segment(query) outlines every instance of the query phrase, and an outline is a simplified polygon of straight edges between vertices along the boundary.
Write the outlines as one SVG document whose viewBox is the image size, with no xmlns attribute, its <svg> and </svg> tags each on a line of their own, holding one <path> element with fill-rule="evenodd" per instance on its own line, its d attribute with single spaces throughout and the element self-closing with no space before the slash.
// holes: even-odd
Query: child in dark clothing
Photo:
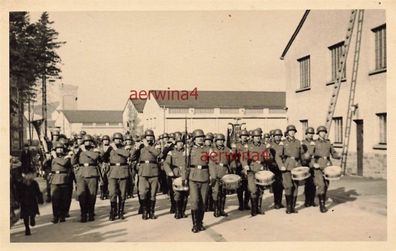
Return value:
<svg viewBox="0 0 396 251">
<path fill-rule="evenodd" d="M 35 226 L 35 216 L 40 214 L 39 212 L 38 203 L 43 204 L 43 199 L 41 191 L 40 191 L 38 183 L 34 180 L 35 174 L 34 172 L 26 172 L 22 174 L 22 179 L 17 185 L 17 197 L 20 204 L 21 211 L 20 212 L 20 218 L 23 219 L 25 227 L 25 235 L 31 235 L 29 226 Z"/>
</svg>

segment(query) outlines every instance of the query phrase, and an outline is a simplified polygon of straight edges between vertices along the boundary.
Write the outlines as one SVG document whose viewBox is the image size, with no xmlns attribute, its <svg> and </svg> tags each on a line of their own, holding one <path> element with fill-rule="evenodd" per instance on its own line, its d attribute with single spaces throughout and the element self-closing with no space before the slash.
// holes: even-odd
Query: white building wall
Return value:
<svg viewBox="0 0 396 251">
<path fill-rule="evenodd" d="M 350 14 L 349 10 L 334 11 L 312 10 L 309 15 L 301 30 L 285 58 L 287 93 L 286 99 L 288 110 L 289 122 L 300 126 L 300 120 L 308 119 L 309 126 L 315 127 L 325 124 L 326 114 L 330 100 L 330 96 L 333 90 L 333 85 L 325 85 L 331 80 L 331 54 L 328 47 L 344 40 Z M 386 112 L 386 72 L 374 75 L 368 75 L 375 67 L 375 50 L 374 33 L 370 30 L 385 23 L 385 12 L 381 10 L 365 10 L 357 83 L 357 88 L 355 100 L 359 107 L 353 119 L 362 119 L 364 123 L 364 157 L 367 162 L 364 170 L 368 176 L 386 176 L 386 168 L 380 171 L 370 172 L 370 158 L 382 158 L 380 165 L 384 166 L 386 150 L 377 150 L 372 148 L 379 143 L 379 121 L 376 113 Z M 342 83 L 334 116 L 343 118 L 343 131 L 345 130 L 346 118 L 353 58 L 355 38 L 354 36 L 351 43 L 346 67 L 347 71 L 346 75 L 347 81 Z M 300 74 L 298 59 L 310 54 L 311 86 L 310 90 L 296 93 L 299 88 Z M 356 124 L 352 122 L 350 142 L 350 153 L 356 153 Z M 330 139 L 334 141 L 334 122 L 330 134 Z M 338 148 L 340 153 L 343 148 Z"/>
</svg>

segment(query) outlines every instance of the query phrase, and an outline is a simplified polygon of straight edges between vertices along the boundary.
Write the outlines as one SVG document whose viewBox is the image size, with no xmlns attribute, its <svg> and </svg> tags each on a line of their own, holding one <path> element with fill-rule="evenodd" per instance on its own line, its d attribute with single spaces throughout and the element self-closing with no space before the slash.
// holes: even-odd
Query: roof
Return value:
<svg viewBox="0 0 396 251">
<path fill-rule="evenodd" d="M 104 123 L 108 122 L 109 123 L 122 123 L 122 111 L 116 110 L 66 110 L 62 111 L 67 119 L 70 123 Z"/>
<path fill-rule="evenodd" d="M 178 99 L 174 96 L 174 100 L 166 98 L 157 98 L 156 100 L 160 107 L 164 106 L 170 108 L 214 108 L 218 107 L 223 108 L 252 108 L 261 109 L 265 108 L 278 109 L 283 109 L 286 105 L 286 92 L 274 92 L 252 91 L 197 91 L 198 97 L 190 96 L 186 100 Z M 155 90 L 154 93 L 159 93 L 159 90 Z M 151 98 L 156 98 L 153 94 Z M 165 93 L 163 89 L 162 93 Z"/>
<path fill-rule="evenodd" d="M 303 16 L 300 21 L 296 29 L 289 40 L 288 43 L 283 51 L 281 56 L 280 59 L 283 60 L 292 44 L 300 31 L 310 11 L 311 10 L 306 10 L 303 15 Z"/>
<path fill-rule="evenodd" d="M 133 104 L 138 113 L 143 113 L 143 110 L 147 100 L 145 99 L 131 99 L 131 101 Z"/>
</svg>

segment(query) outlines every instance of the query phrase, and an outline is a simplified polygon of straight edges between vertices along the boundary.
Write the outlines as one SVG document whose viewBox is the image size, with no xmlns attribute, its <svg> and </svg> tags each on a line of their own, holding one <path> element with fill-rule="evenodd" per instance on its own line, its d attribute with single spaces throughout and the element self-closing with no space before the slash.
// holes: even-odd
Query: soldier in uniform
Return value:
<svg viewBox="0 0 396 251">
<path fill-rule="evenodd" d="M 313 167 L 314 165 L 314 182 L 316 186 L 316 192 L 318 195 L 320 208 L 320 212 L 325 213 L 328 211 L 325 205 L 326 197 L 327 190 L 329 185 L 329 181 L 324 178 L 323 171 L 325 167 L 332 165 L 330 158 L 330 154 L 334 159 L 339 159 L 341 158 L 338 154 L 334 149 L 330 141 L 331 140 L 326 139 L 327 132 L 327 128 L 324 126 L 319 126 L 317 129 L 317 133 L 320 137 L 315 141 L 315 145 L 313 150 L 314 162 Z"/>
<path fill-rule="evenodd" d="M 270 148 L 271 154 L 273 158 L 269 163 L 269 169 L 273 172 L 275 176 L 275 180 L 272 185 L 272 189 L 274 197 L 274 208 L 277 209 L 284 208 L 284 204 L 283 206 L 282 202 L 283 187 L 282 180 L 282 173 L 280 167 L 284 166 L 283 159 L 283 149 L 284 145 L 281 139 L 283 134 L 280 128 L 272 131 L 273 136 L 272 143 L 268 143 Z"/>
<path fill-rule="evenodd" d="M 284 142 L 283 152 L 285 160 L 284 161 L 284 166 L 281 166 L 280 169 L 283 173 L 282 175 L 283 185 L 285 192 L 286 202 L 287 206 L 286 213 L 288 214 L 293 213 L 297 213 L 299 212 L 295 209 L 298 192 L 298 183 L 292 180 L 291 171 L 296 167 L 300 166 L 301 156 L 301 142 L 295 138 L 295 134 L 297 131 L 294 125 L 288 125 L 285 133 L 287 136 Z"/>
<path fill-rule="evenodd" d="M 107 176 L 108 176 L 109 188 L 110 203 L 111 207 L 109 218 L 110 221 L 114 221 L 117 215 L 119 219 L 124 219 L 124 209 L 126 197 L 127 189 L 127 180 L 130 174 L 130 171 L 128 165 L 128 160 L 131 156 L 130 147 L 125 147 L 122 143 L 123 139 L 123 135 L 120 133 L 113 133 L 113 141 L 110 146 L 104 154 L 103 159 L 109 159 L 110 167 Z M 117 196 L 118 198 L 118 211 L 117 208 Z"/>
<path fill-rule="evenodd" d="M 208 195 L 209 179 L 209 172 L 208 168 L 209 158 L 209 149 L 204 146 L 204 141 L 205 135 L 202 129 L 197 129 L 193 131 L 193 135 L 192 139 L 194 143 L 189 155 L 189 166 L 188 170 L 190 197 L 191 212 L 193 225 L 192 232 L 196 233 L 200 231 L 204 231 L 203 221 L 205 210 L 205 202 Z"/>
<path fill-rule="evenodd" d="M 101 174 L 99 168 L 100 157 L 100 153 L 99 149 L 94 148 L 93 143 L 94 139 L 91 135 L 85 134 L 83 137 L 84 144 L 80 146 L 79 150 L 73 155 L 72 162 L 73 165 L 77 166 L 75 169 L 75 173 L 77 184 L 77 197 L 79 201 L 81 213 L 81 217 L 80 222 L 94 221 L 94 212 L 96 200 L 96 196 L 98 188 L 98 180 Z"/>
<path fill-rule="evenodd" d="M 226 174 L 230 173 L 229 168 L 232 156 L 233 153 L 231 149 L 224 145 L 225 140 L 225 136 L 222 134 L 217 134 L 215 140 L 215 146 L 211 148 L 210 152 L 209 161 L 209 171 L 211 180 L 213 181 L 211 185 L 212 187 L 212 194 L 214 209 L 214 216 L 216 217 L 225 216 L 229 216 L 224 210 L 226 201 L 226 193 L 221 182 L 221 178 Z"/>
<path fill-rule="evenodd" d="M 251 198 L 251 215 L 256 216 L 259 211 L 260 207 L 260 213 L 264 215 L 264 211 L 259 205 L 259 199 L 261 202 L 261 189 L 259 190 L 256 185 L 255 174 L 260 171 L 264 170 L 264 161 L 266 160 L 265 155 L 267 151 L 266 146 L 262 143 L 261 134 L 259 130 L 254 130 L 252 135 L 253 139 L 252 143 L 248 145 L 247 154 L 245 152 L 245 156 L 242 157 L 242 161 L 244 170 L 244 172 L 247 176 L 248 182 L 248 188 L 250 192 Z"/>
<path fill-rule="evenodd" d="M 173 179 L 173 177 L 168 175 L 171 173 L 167 171 L 170 171 L 165 170 L 166 166 L 165 162 L 168 152 L 169 152 L 174 149 L 175 139 L 175 134 L 173 133 L 169 133 L 168 136 L 168 143 L 167 141 L 165 147 L 166 145 L 167 152 L 165 152 L 162 154 L 161 161 L 161 165 L 162 169 L 166 175 L 167 180 L 168 196 L 171 202 L 171 205 L 169 213 L 174 215 L 176 207 L 176 203 L 174 199 L 174 193 L 172 185 Z"/>
<path fill-rule="evenodd" d="M 139 187 L 139 192 L 142 203 L 143 212 L 142 217 L 143 220 L 152 219 L 156 219 L 155 212 L 156 197 L 156 193 L 158 188 L 159 168 L 158 161 L 160 157 L 161 151 L 160 146 L 155 144 L 155 138 L 153 130 L 147 129 L 144 134 L 143 144 L 141 143 L 136 145 L 132 156 L 132 160 L 137 160 L 138 165 Z"/>
<path fill-rule="evenodd" d="M 248 182 L 247 177 L 244 172 L 242 172 L 243 169 L 242 164 L 243 158 L 247 158 L 248 147 L 249 142 L 248 141 L 249 134 L 247 130 L 243 129 L 240 133 L 240 140 L 236 145 L 236 155 L 234 155 L 237 163 L 236 173 L 234 173 L 240 176 L 241 176 L 242 182 L 241 186 L 240 187 L 237 191 L 237 195 L 239 204 L 239 208 L 237 208 L 241 211 L 246 210 L 250 210 L 249 203 L 250 197 L 250 193 L 248 189 Z"/>
<path fill-rule="evenodd" d="M 315 142 L 313 138 L 314 133 L 314 128 L 310 127 L 308 127 L 305 132 L 306 137 L 303 141 L 302 139 L 301 145 L 303 152 L 301 164 L 304 166 L 310 167 L 310 172 L 311 176 L 307 179 L 305 181 L 304 193 L 305 197 L 305 204 L 304 202 L 305 207 L 309 207 L 311 206 L 316 207 L 315 200 L 315 196 L 316 190 L 315 185 L 313 180 L 314 174 L 313 164 L 312 162 L 313 150 L 315 146 Z"/>
<path fill-rule="evenodd" d="M 185 185 L 187 184 L 186 157 L 186 151 L 183 140 L 181 132 L 175 132 L 175 147 L 168 152 L 166 159 L 164 163 L 164 169 L 167 175 L 171 182 L 169 186 L 170 190 L 170 194 L 171 202 L 175 202 L 175 213 L 174 217 L 177 219 L 188 217 L 185 213 L 188 197 L 188 191 L 174 191 L 172 184 L 174 180 L 179 177 L 182 177 L 183 183 Z"/>
<path fill-rule="evenodd" d="M 167 178 L 166 174 L 164 170 L 163 163 L 164 159 L 160 158 L 159 161 L 159 178 L 158 183 L 159 181 L 159 187 L 160 191 L 164 194 L 168 194 L 169 189 L 168 185 Z M 169 137 L 168 133 L 163 133 L 161 138 L 159 142 L 161 152 L 167 148 L 169 144 L 168 141 L 169 141 Z"/>
<path fill-rule="evenodd" d="M 108 188 L 108 178 L 107 174 L 109 170 L 109 160 L 108 158 L 104 158 L 104 154 L 108 149 L 110 146 L 110 137 L 107 135 L 103 135 L 102 139 L 102 143 L 100 147 L 99 148 L 101 155 L 102 156 L 100 165 L 101 167 L 102 178 L 100 181 L 100 199 L 102 200 L 107 199 L 109 195 Z"/>
<path fill-rule="evenodd" d="M 212 186 L 209 186 L 208 191 L 208 195 L 206 196 L 205 207 L 205 212 L 212 211 L 214 211 L 214 207 L 212 193 Z M 213 141 L 214 137 L 213 133 L 209 132 L 205 135 L 204 144 L 208 151 L 213 145 Z"/>
<path fill-rule="evenodd" d="M 134 177 L 132 175 L 132 163 L 129 159 L 129 163 L 130 174 L 131 174 L 127 181 L 127 198 L 133 198 L 134 181 Z M 132 149 L 134 146 L 133 137 L 129 133 L 125 135 L 124 140 L 124 145 L 129 148 Z"/>
<path fill-rule="evenodd" d="M 76 181 L 75 176 L 73 171 L 71 174 L 71 177 L 67 180 L 69 181 L 68 186 L 69 184 L 67 198 L 66 218 L 70 217 L 70 215 L 69 213 L 72 200 L 73 190 L 73 183 Z M 71 156 L 74 154 L 69 144 L 69 140 L 66 138 L 62 138 L 58 141 L 64 144 L 64 152 L 69 154 Z"/>
<path fill-rule="evenodd" d="M 67 213 L 69 190 L 69 183 L 72 176 L 73 171 L 70 159 L 72 155 L 66 155 L 64 151 L 64 145 L 60 142 L 55 142 L 54 147 L 57 156 L 53 158 L 51 164 L 51 169 L 50 182 L 51 186 L 53 217 L 52 223 L 64 222 Z"/>
<path fill-rule="evenodd" d="M 263 143 L 266 145 L 271 143 L 270 140 L 270 134 L 268 133 L 264 133 L 263 138 Z"/>
</svg>

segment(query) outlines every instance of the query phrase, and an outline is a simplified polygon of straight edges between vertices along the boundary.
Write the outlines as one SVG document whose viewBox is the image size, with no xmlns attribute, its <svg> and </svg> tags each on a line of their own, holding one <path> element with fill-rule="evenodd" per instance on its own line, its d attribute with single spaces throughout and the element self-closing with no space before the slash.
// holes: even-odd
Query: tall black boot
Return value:
<svg viewBox="0 0 396 251">
<path fill-rule="evenodd" d="M 296 206 L 297 196 L 293 196 L 295 197 L 292 197 L 292 213 L 298 213 L 298 212 L 295 208 Z"/>
<path fill-rule="evenodd" d="M 180 200 L 176 201 L 175 202 L 175 212 L 174 216 L 176 219 L 180 219 L 182 217 L 181 215 L 182 205 L 182 201 Z"/>
<path fill-rule="evenodd" d="M 304 206 L 306 207 L 310 207 L 311 205 L 311 192 L 309 186 L 308 187 L 306 183 L 305 188 L 304 194 L 305 198 Z"/>
<path fill-rule="evenodd" d="M 199 231 L 203 231 L 207 229 L 203 226 L 203 220 L 205 211 L 203 209 L 199 209 L 198 212 L 198 220 L 197 224 L 198 222 L 198 227 Z"/>
<path fill-rule="evenodd" d="M 250 192 L 246 191 L 243 193 L 245 194 L 244 203 L 244 210 L 250 210 L 251 208 L 249 206 L 249 201 L 251 197 Z"/>
<path fill-rule="evenodd" d="M 214 206 L 213 197 L 212 196 L 208 196 L 209 200 L 208 198 L 209 204 L 208 202 L 209 206 L 208 204 L 208 210 L 210 211 L 214 211 Z M 211 192 L 210 194 L 212 194 Z"/>
<path fill-rule="evenodd" d="M 175 210 L 176 204 L 172 194 L 170 193 L 171 206 L 170 209 L 169 213 L 172 214 L 176 213 L 175 212 Z"/>
<path fill-rule="evenodd" d="M 99 186 L 100 194 L 100 199 L 103 200 L 105 199 L 104 188 L 104 186 L 102 185 Z"/>
<path fill-rule="evenodd" d="M 149 218 L 152 219 L 157 219 L 157 216 L 155 214 L 155 207 L 156 201 L 154 200 L 149 200 L 150 205 L 149 210 L 150 208 L 149 213 Z"/>
<path fill-rule="evenodd" d="M 142 211 L 142 218 L 143 220 L 147 220 L 148 218 L 149 202 L 151 200 L 146 199 L 141 201 L 142 205 L 141 203 Z"/>
<path fill-rule="evenodd" d="M 251 198 L 251 214 L 252 216 L 256 216 L 257 214 L 257 198 Z"/>
<path fill-rule="evenodd" d="M 320 208 L 320 212 L 322 213 L 326 213 L 328 211 L 325 205 L 325 197 L 322 193 L 322 195 L 318 195 Z"/>
<path fill-rule="evenodd" d="M 138 214 L 142 214 L 143 212 L 143 203 L 144 203 L 139 194 L 140 193 L 137 194 L 138 196 L 139 205 Z"/>
<path fill-rule="evenodd" d="M 238 189 L 237 194 L 239 205 L 238 211 L 239 209 L 239 211 L 243 211 L 244 209 L 243 193 L 243 190 L 239 190 Z"/>
<path fill-rule="evenodd" d="M 24 219 L 25 231 L 25 235 L 31 235 L 31 233 L 29 225 L 29 217 L 25 217 Z"/>
<path fill-rule="evenodd" d="M 314 185 L 311 192 L 311 196 L 310 201 L 311 206 L 316 207 L 318 206 L 315 202 L 316 189 Z"/>
<path fill-rule="evenodd" d="M 215 218 L 220 217 L 220 205 L 219 200 L 215 200 L 213 201 L 214 207 L 214 212 L 213 214 Z"/>
<path fill-rule="evenodd" d="M 224 195 L 220 197 L 220 208 L 219 212 L 220 210 L 220 215 L 223 216 L 227 217 L 229 215 L 224 211 L 225 207 L 226 199 L 226 195 Z"/>
<path fill-rule="evenodd" d="M 197 214 L 197 210 L 191 210 L 192 219 L 193 225 L 193 227 L 191 231 L 194 233 L 198 233 L 199 232 L 198 223 Z"/>
<path fill-rule="evenodd" d="M 125 201 L 124 200 L 120 200 L 119 203 L 118 219 L 125 219 L 124 214 Z"/>
<path fill-rule="evenodd" d="M 116 212 L 117 202 L 111 202 L 111 206 L 109 219 L 110 221 L 114 221 L 115 220 Z"/>
<path fill-rule="evenodd" d="M 186 218 L 188 217 L 185 212 L 186 212 L 187 202 L 188 202 L 188 198 L 189 197 L 185 196 L 182 201 L 182 205 L 181 216 L 182 218 Z"/>
<path fill-rule="evenodd" d="M 285 195 L 286 201 L 286 213 L 288 214 L 292 213 L 292 195 Z"/>
</svg>

